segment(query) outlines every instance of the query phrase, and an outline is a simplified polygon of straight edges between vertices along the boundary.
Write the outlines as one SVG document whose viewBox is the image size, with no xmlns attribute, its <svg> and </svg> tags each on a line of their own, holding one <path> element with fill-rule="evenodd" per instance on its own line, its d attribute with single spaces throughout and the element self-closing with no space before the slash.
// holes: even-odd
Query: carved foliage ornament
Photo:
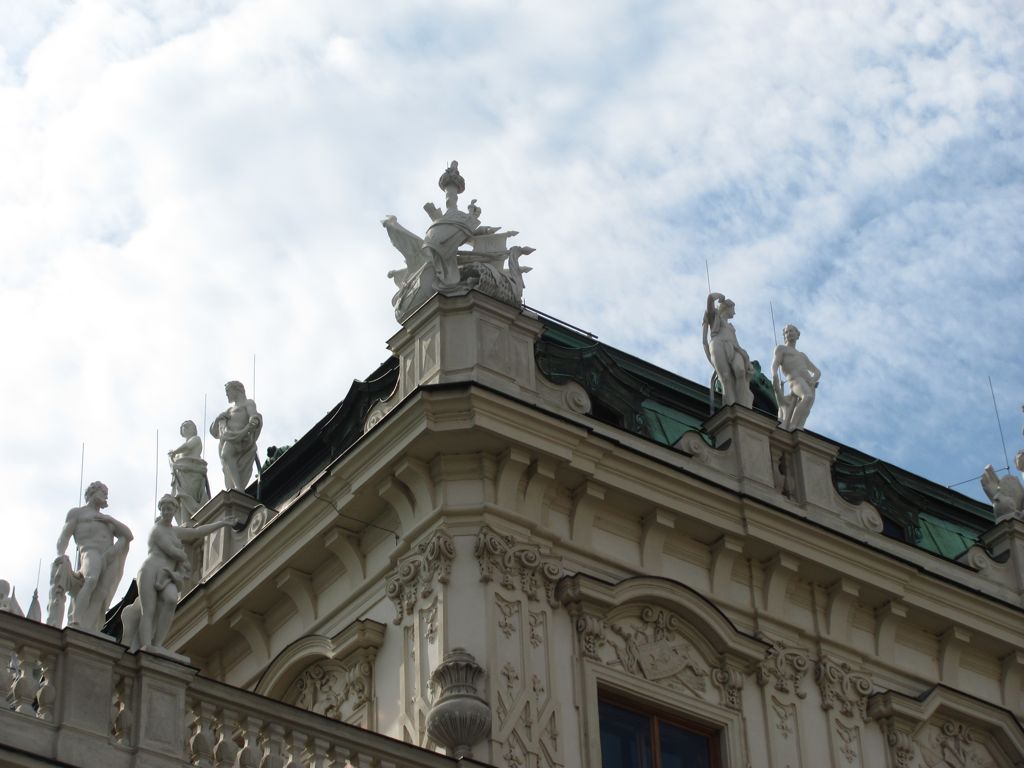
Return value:
<svg viewBox="0 0 1024 768">
<path fill-rule="evenodd" d="M 395 624 L 401 624 L 405 617 L 413 614 L 418 599 L 429 597 L 434 592 L 434 582 L 445 584 L 449 579 L 452 561 L 455 555 L 454 543 L 445 529 L 438 529 L 428 540 L 417 545 L 413 553 L 400 560 L 395 575 L 388 579 L 385 589 L 387 596 L 395 604 L 396 612 Z"/>
<path fill-rule="evenodd" d="M 775 689 L 781 693 L 792 693 L 801 698 L 806 697 L 806 692 L 802 690 L 802 681 L 810 665 L 808 657 L 805 651 L 794 648 L 788 648 L 781 642 L 769 640 L 770 645 L 765 660 L 759 665 L 757 675 L 758 681 L 761 686 L 772 684 Z"/>
<path fill-rule="evenodd" d="M 619 665 L 628 672 L 654 682 L 681 685 L 696 694 L 704 693 L 709 672 L 700 655 L 682 633 L 683 622 L 679 617 L 665 610 L 648 606 L 641 609 L 638 623 L 608 624 L 607 642 L 613 649 Z"/>
<path fill-rule="evenodd" d="M 556 559 L 542 555 L 536 545 L 519 543 L 511 536 L 503 536 L 484 526 L 479 532 L 474 552 L 480 566 L 481 580 L 487 583 L 499 577 L 502 588 L 512 590 L 518 588 L 531 600 L 539 600 L 542 594 L 552 607 L 560 607 L 554 593 L 555 586 L 562 574 L 561 563 Z"/>
<path fill-rule="evenodd" d="M 354 712 L 368 703 L 372 689 L 372 665 L 366 661 L 359 661 L 348 668 L 339 662 L 326 660 L 313 664 L 301 673 L 290 688 L 285 698 L 299 708 L 343 722 L 352 722 Z"/>
<path fill-rule="evenodd" d="M 858 717 L 862 720 L 866 719 L 867 697 L 871 694 L 872 686 L 870 678 L 864 674 L 853 670 L 848 663 L 835 661 L 824 655 L 816 666 L 816 678 L 821 691 L 823 709 L 829 710 L 835 709 L 846 717 Z"/>
</svg>

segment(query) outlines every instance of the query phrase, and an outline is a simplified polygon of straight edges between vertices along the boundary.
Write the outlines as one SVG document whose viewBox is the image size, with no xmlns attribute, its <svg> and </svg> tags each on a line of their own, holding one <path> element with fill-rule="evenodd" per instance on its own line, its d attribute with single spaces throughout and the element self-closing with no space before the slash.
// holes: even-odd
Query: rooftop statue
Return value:
<svg viewBox="0 0 1024 768">
<path fill-rule="evenodd" d="M 179 502 L 175 496 L 166 493 L 157 504 L 159 513 L 148 539 L 148 554 L 137 575 L 139 595 L 135 601 L 122 612 L 123 640 L 132 650 L 145 649 L 162 650 L 180 593 L 191 569 L 187 551 L 182 542 L 195 541 L 218 529 L 231 526 L 227 520 L 188 528 L 172 525 L 172 520 L 179 515 Z"/>
<path fill-rule="evenodd" d="M 399 288 L 392 300 L 396 318 L 401 323 L 433 294 L 460 295 L 474 289 L 514 306 L 520 306 L 524 288 L 523 275 L 532 268 L 519 265 L 519 257 L 533 252 L 533 248 L 522 246 L 508 247 L 507 240 L 519 233 L 515 231 L 499 232 L 499 227 L 481 225 L 480 218 L 482 211 L 473 199 L 464 213 L 458 207 L 458 197 L 465 189 L 465 182 L 458 169 L 458 161 L 453 161 L 439 179 L 439 186 L 445 193 L 445 211 L 441 211 L 432 203 L 425 203 L 424 209 L 432 222 L 422 238 L 402 226 L 392 214 L 381 220 L 392 243 L 405 259 L 405 267 L 387 272 Z M 470 250 L 459 250 L 468 245 Z"/>
<path fill-rule="evenodd" d="M 1003 477 L 999 476 L 991 465 L 987 465 L 981 477 L 981 484 L 984 491 L 992 503 L 997 523 L 1005 519 L 1015 518 L 1024 520 L 1024 487 L 1018 477 L 1010 473 Z M 1024 473 L 1024 461 L 1018 452 L 1017 461 L 1018 468 Z"/>
<path fill-rule="evenodd" d="M 821 377 L 821 372 L 809 359 L 806 354 L 796 349 L 796 343 L 800 335 L 799 329 L 790 323 L 783 330 L 784 344 L 776 346 L 772 367 L 772 379 L 778 405 L 780 426 L 786 430 L 803 429 L 815 398 L 815 392 Z M 789 386 L 789 394 L 785 394 L 783 384 L 779 374 L 781 370 Z"/>
<path fill-rule="evenodd" d="M 51 597 L 48 609 L 48 623 L 59 627 L 63 617 L 66 594 L 72 594 L 73 601 L 69 617 L 69 625 L 97 633 L 101 629 L 106 611 L 122 576 L 129 544 L 133 537 L 127 526 L 101 511 L 108 506 L 108 487 L 99 481 L 90 484 L 85 491 L 86 505 L 69 510 L 56 546 L 58 556 L 51 569 Z M 80 568 L 74 571 L 65 552 L 72 537 L 78 546 L 80 558 Z"/>
<path fill-rule="evenodd" d="M 207 475 L 207 463 L 201 456 L 203 447 L 194 422 L 187 420 L 180 425 L 180 434 L 185 440 L 181 445 L 168 452 L 171 474 L 172 493 L 179 502 L 178 524 L 184 526 L 190 525 L 192 515 L 210 499 L 209 485 Z"/>
<path fill-rule="evenodd" d="M 244 492 L 250 480 L 257 454 L 256 442 L 262 430 L 263 421 L 254 401 L 246 397 L 244 385 L 237 381 L 228 381 L 225 386 L 226 395 L 231 405 L 214 420 L 210 427 L 210 433 L 220 441 L 219 450 L 224 476 L 225 491 L 233 489 Z"/>
<path fill-rule="evenodd" d="M 711 387 L 714 391 L 714 378 L 718 379 L 722 388 L 724 405 L 739 404 L 748 408 L 752 408 L 754 396 L 750 388 L 750 381 L 754 371 L 748 354 L 739 344 L 730 320 L 735 314 L 735 303 L 719 293 L 710 293 L 702 325 L 702 334 L 705 353 L 714 370 Z"/>
</svg>

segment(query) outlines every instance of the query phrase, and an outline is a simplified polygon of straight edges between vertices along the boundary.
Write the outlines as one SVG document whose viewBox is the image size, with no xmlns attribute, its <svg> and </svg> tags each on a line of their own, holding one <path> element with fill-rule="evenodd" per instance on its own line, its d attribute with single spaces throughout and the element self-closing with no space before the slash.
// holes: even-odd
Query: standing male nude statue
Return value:
<svg viewBox="0 0 1024 768">
<path fill-rule="evenodd" d="M 49 622 L 59 624 L 63 614 L 63 592 L 70 592 L 73 598 L 68 625 L 97 633 L 102 627 L 106 611 L 121 579 L 129 544 L 134 537 L 126 525 L 101 511 L 108 506 L 108 487 L 99 481 L 90 484 L 84 494 L 86 502 L 84 506 L 71 509 L 56 544 L 57 554 L 51 573 L 51 601 Z M 73 537 L 79 550 L 80 566 L 78 571 L 74 571 L 65 552 Z"/>
<path fill-rule="evenodd" d="M 790 324 L 783 329 L 784 344 L 776 346 L 772 367 L 773 384 L 779 408 L 779 419 L 781 428 L 787 430 L 803 429 L 815 398 L 815 393 L 822 373 L 809 359 L 806 354 L 796 349 L 796 342 L 800 335 L 799 328 Z M 790 387 L 790 394 L 784 394 L 782 382 L 779 375 L 780 369 Z"/>
</svg>

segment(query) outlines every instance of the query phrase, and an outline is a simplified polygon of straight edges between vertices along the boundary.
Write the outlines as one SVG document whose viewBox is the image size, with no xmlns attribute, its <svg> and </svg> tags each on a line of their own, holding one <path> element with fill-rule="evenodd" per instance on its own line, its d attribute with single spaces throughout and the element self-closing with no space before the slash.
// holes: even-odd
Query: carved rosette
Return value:
<svg viewBox="0 0 1024 768">
<path fill-rule="evenodd" d="M 834 708 L 845 717 L 866 719 L 867 699 L 872 689 L 872 684 L 869 676 L 853 670 L 847 662 L 838 662 L 825 655 L 816 664 L 816 678 L 822 695 L 822 706 L 826 711 Z"/>
<path fill-rule="evenodd" d="M 502 587 L 511 590 L 518 588 L 532 601 L 539 600 L 542 594 L 552 608 L 561 605 L 555 597 L 555 586 L 562 574 L 561 564 L 557 559 L 542 555 L 537 545 L 517 543 L 513 537 L 501 535 L 484 526 L 478 533 L 475 554 L 479 564 L 482 581 L 486 583 L 498 578 Z"/>
<path fill-rule="evenodd" d="M 418 600 L 433 595 L 435 581 L 444 584 L 448 582 L 451 568 L 451 563 L 455 556 L 454 544 L 449 534 L 443 529 L 439 529 L 426 541 L 417 545 L 413 553 L 400 560 L 395 575 L 387 580 L 385 591 L 389 599 L 395 604 L 396 612 L 395 624 L 401 624 L 405 617 L 413 614 Z"/>
<path fill-rule="evenodd" d="M 787 647 L 781 642 L 764 638 L 770 645 L 765 660 L 759 665 L 757 675 L 758 683 L 763 687 L 770 684 L 780 693 L 792 693 L 801 699 L 806 697 L 806 692 L 802 690 L 802 681 L 810 665 L 807 653 L 800 649 Z"/>
<path fill-rule="evenodd" d="M 478 693 L 478 684 L 485 672 L 471 654 L 461 648 L 455 648 L 444 656 L 442 661 L 431 675 L 431 685 L 440 694 L 426 718 L 427 732 L 435 742 L 445 746 L 452 758 L 472 757 L 472 746 L 489 734 L 491 726 L 491 709 Z"/>
</svg>

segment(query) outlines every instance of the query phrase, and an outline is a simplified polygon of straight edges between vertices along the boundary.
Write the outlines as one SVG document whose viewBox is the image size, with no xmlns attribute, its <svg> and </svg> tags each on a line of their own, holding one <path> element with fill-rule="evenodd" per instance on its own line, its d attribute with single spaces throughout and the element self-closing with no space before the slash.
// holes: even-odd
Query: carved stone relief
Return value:
<svg viewBox="0 0 1024 768">
<path fill-rule="evenodd" d="M 710 669 L 685 636 L 684 624 L 677 616 L 663 609 L 646 606 L 641 609 L 638 617 L 618 623 L 609 623 L 605 638 L 605 644 L 613 650 L 618 665 L 631 674 L 674 688 L 682 687 L 701 698 L 706 690 Z"/>
<path fill-rule="evenodd" d="M 366 711 L 371 702 L 373 687 L 373 669 L 371 661 L 363 659 L 348 665 L 334 660 L 324 660 L 316 662 L 301 672 L 289 687 L 284 697 L 284 701 L 302 709 L 340 721 L 367 727 Z"/>
<path fill-rule="evenodd" d="M 560 699 L 551 670 L 553 661 L 548 640 L 553 607 L 560 605 L 554 596 L 554 588 L 562 572 L 561 561 L 542 554 L 538 545 L 521 542 L 485 527 L 478 534 L 475 550 L 482 581 L 487 585 L 493 620 L 496 626 L 493 673 L 489 677 L 489 696 L 494 715 L 491 732 L 492 754 L 500 758 L 499 764 L 511 767 L 561 768 L 563 762 L 557 703 Z"/>
<path fill-rule="evenodd" d="M 455 555 L 454 544 L 449 534 L 443 529 L 439 529 L 426 541 L 417 545 L 413 553 L 400 560 L 395 574 L 387 580 L 385 592 L 396 608 L 395 624 L 401 624 L 406 616 L 414 612 L 417 602 L 421 599 L 429 598 L 434 592 L 434 582 L 444 584 L 448 582 L 451 568 L 451 562 Z"/>
<path fill-rule="evenodd" d="M 799 768 L 803 765 L 802 744 L 800 733 L 800 702 L 807 696 L 801 685 L 810 665 L 808 654 L 802 649 L 790 647 L 779 641 L 768 638 L 761 638 L 770 643 L 765 658 L 758 667 L 757 678 L 764 693 L 765 708 L 769 723 L 768 739 L 772 765 L 781 765 Z"/>
<path fill-rule="evenodd" d="M 821 693 L 822 707 L 828 714 L 830 729 L 829 736 L 835 762 L 860 767 L 863 751 L 861 741 L 862 728 L 867 716 L 867 701 L 872 689 L 872 682 L 867 674 L 853 669 L 850 664 L 822 655 L 815 668 L 815 676 Z"/>
<path fill-rule="evenodd" d="M 496 578 L 501 587 L 507 590 L 518 589 L 531 601 L 537 601 L 543 596 L 551 607 L 559 607 L 554 595 L 555 585 L 562 574 L 561 563 L 556 559 L 542 555 L 538 546 L 526 543 L 517 543 L 513 537 L 499 534 L 484 526 L 479 532 L 475 548 L 475 553 L 480 567 L 481 581 L 490 582 Z"/>
<path fill-rule="evenodd" d="M 930 768 L 996 768 L 997 764 L 988 748 L 977 739 L 973 731 L 961 723 L 948 720 L 928 723 L 918 733 L 915 739 L 924 764 Z"/>
</svg>

